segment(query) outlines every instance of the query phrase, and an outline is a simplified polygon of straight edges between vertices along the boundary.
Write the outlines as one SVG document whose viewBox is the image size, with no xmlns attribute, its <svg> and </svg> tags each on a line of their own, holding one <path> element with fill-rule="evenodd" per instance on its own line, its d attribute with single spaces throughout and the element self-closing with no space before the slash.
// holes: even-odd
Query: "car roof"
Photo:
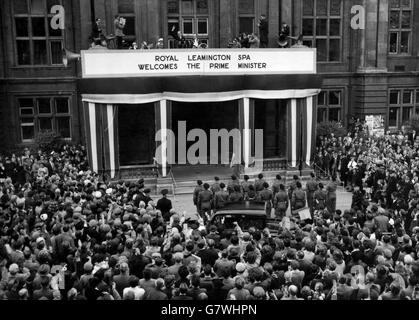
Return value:
<svg viewBox="0 0 419 320">
<path fill-rule="evenodd" d="M 220 210 L 215 214 L 215 216 L 220 215 L 237 215 L 262 216 L 266 216 L 265 205 L 263 202 L 244 201 L 246 202 L 230 203 L 228 203 Z"/>
</svg>

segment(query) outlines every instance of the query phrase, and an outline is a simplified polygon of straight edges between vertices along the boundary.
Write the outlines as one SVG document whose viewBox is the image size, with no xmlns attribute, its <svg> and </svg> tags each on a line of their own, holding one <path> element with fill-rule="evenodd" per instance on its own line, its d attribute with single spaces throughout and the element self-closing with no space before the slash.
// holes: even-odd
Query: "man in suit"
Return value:
<svg viewBox="0 0 419 320">
<path fill-rule="evenodd" d="M 172 208 L 172 204 L 171 200 L 167 199 L 167 195 L 169 191 L 166 189 L 165 189 L 161 191 L 162 197 L 162 198 L 158 200 L 156 207 L 156 209 L 160 210 L 165 221 L 168 222 L 170 219 L 170 211 Z"/>
<path fill-rule="evenodd" d="M 269 41 L 268 37 L 269 31 L 268 22 L 266 18 L 266 15 L 262 14 L 258 25 L 259 29 L 260 43 L 260 48 L 267 48 L 268 46 Z"/>
<path fill-rule="evenodd" d="M 295 189 L 296 189 L 296 185 L 298 181 L 299 183 L 299 177 L 296 175 L 294 175 L 293 180 L 290 184 L 288 188 L 288 193 L 290 201 L 292 199 L 292 195 Z"/>
<path fill-rule="evenodd" d="M 245 200 L 248 200 L 249 196 L 248 197 L 249 191 L 249 186 L 253 184 L 249 182 L 250 177 L 247 175 L 244 176 L 244 180 L 241 184 L 241 187 L 244 197 Z"/>
<path fill-rule="evenodd" d="M 340 179 L 343 183 L 345 188 L 347 187 L 348 179 L 348 167 L 350 159 L 349 160 L 348 156 L 344 156 L 341 161 L 340 172 Z"/>
<path fill-rule="evenodd" d="M 314 195 L 318 188 L 318 183 L 316 180 L 315 175 L 313 172 L 309 175 L 311 176 L 310 180 L 306 183 L 306 189 L 307 203 L 310 210 L 311 215 L 313 215 L 315 206 Z"/>
</svg>

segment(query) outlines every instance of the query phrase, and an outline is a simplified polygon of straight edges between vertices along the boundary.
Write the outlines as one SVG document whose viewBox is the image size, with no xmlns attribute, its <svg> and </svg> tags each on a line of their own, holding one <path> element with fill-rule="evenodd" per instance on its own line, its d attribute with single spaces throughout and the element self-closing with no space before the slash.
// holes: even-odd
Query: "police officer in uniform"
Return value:
<svg viewBox="0 0 419 320">
<path fill-rule="evenodd" d="M 263 185 L 264 189 L 259 193 L 258 201 L 263 201 L 265 203 L 265 207 L 266 213 L 269 219 L 271 216 L 272 207 L 273 197 L 273 193 L 270 189 L 269 191 L 269 184 L 265 182 Z"/>
<path fill-rule="evenodd" d="M 213 185 L 212 185 L 210 189 L 213 194 L 214 194 L 221 190 L 220 186 L 220 182 L 218 181 L 220 181 L 219 177 L 215 177 L 214 180 L 215 181 Z"/>
<path fill-rule="evenodd" d="M 213 207 L 214 209 L 214 213 L 223 208 L 228 201 L 229 199 L 229 194 L 226 190 L 226 187 L 224 183 L 221 183 L 220 185 L 220 189 L 216 194 L 215 192 L 213 204 L 214 203 Z"/>
<path fill-rule="evenodd" d="M 297 181 L 296 184 L 296 188 L 293 192 L 292 196 L 291 203 L 292 210 L 298 210 L 304 208 L 306 205 L 306 195 L 304 191 L 302 190 L 302 186 L 300 181 Z"/>
<path fill-rule="evenodd" d="M 279 175 L 277 175 L 275 180 L 272 185 L 272 189 L 274 196 L 280 191 L 280 186 L 282 183 L 282 177 Z"/>
<path fill-rule="evenodd" d="M 315 192 L 314 197 L 315 204 L 316 210 L 324 210 L 326 205 L 327 194 L 325 190 L 324 189 L 324 185 L 321 183 L 319 183 L 318 187 L 320 188 Z"/>
<path fill-rule="evenodd" d="M 291 201 L 293 193 L 296 188 L 297 181 L 298 183 L 299 181 L 299 177 L 295 175 L 294 174 L 293 181 L 290 183 L 288 191 L 289 198 Z"/>
<path fill-rule="evenodd" d="M 209 184 L 205 183 L 203 187 L 204 187 L 204 190 L 199 193 L 198 198 L 198 205 L 199 211 L 198 211 L 200 215 L 203 219 L 205 223 L 211 216 L 211 206 L 213 198 L 213 193 L 208 189 L 210 188 Z"/>
<path fill-rule="evenodd" d="M 312 214 L 313 216 L 315 207 L 314 194 L 317 191 L 318 187 L 318 183 L 315 178 L 315 174 L 313 173 L 311 173 L 311 177 L 309 181 L 308 181 L 306 185 L 306 189 L 307 203 L 310 210 L 311 216 Z"/>
<path fill-rule="evenodd" d="M 246 175 L 244 176 L 244 180 L 241 184 L 241 189 L 245 200 L 249 200 L 249 187 L 253 184 L 249 182 L 249 178 L 250 179 L 248 175 Z"/>
<path fill-rule="evenodd" d="M 263 189 L 264 191 L 264 184 L 265 182 L 264 177 L 261 173 L 260 175 L 259 173 L 258 178 L 255 183 L 255 190 L 258 195 L 259 195 L 259 194 Z"/>
<path fill-rule="evenodd" d="M 284 217 L 289 206 L 289 197 L 287 193 L 283 184 L 282 183 L 279 187 L 279 192 L 275 195 L 274 200 L 274 202 L 275 214 L 278 219 L 282 219 Z"/>
<path fill-rule="evenodd" d="M 197 212 L 199 212 L 198 201 L 198 197 L 201 191 L 202 192 L 204 190 L 203 185 L 202 187 L 203 183 L 201 180 L 198 180 L 197 183 L 197 185 L 194 190 L 193 195 L 193 202 L 194 204 L 197 208 Z"/>
<path fill-rule="evenodd" d="M 240 183 L 235 175 L 232 175 L 231 178 L 230 182 L 228 184 L 227 189 L 230 195 L 235 191 L 235 187 L 238 186 L 240 190 Z"/>
<path fill-rule="evenodd" d="M 326 205 L 328 212 L 332 214 L 336 211 L 336 201 L 337 197 L 336 193 L 337 189 L 336 177 L 334 176 L 332 176 L 332 181 L 327 185 L 326 190 L 327 192 Z"/>
</svg>

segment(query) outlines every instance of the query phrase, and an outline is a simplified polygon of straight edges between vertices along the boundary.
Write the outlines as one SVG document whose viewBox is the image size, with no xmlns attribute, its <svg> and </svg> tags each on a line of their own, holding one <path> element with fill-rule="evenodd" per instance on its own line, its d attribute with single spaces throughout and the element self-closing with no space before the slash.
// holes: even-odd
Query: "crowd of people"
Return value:
<svg viewBox="0 0 419 320">
<path fill-rule="evenodd" d="M 151 43 L 144 41 L 139 45 L 134 41 L 128 41 L 125 32 L 127 20 L 121 15 L 115 15 L 113 25 L 114 32 L 110 35 L 106 35 L 104 30 L 106 29 L 103 19 L 97 18 L 93 24 L 92 31 L 90 38 L 92 48 L 103 48 L 143 50 L 152 49 L 164 49 L 165 47 L 163 38 L 159 38 L 156 43 Z M 269 29 L 266 15 L 261 15 L 258 23 L 259 37 L 254 33 L 242 33 L 236 38 L 229 42 L 228 47 L 231 48 L 267 48 L 269 40 L 268 35 Z M 198 39 L 196 36 L 194 38 L 186 37 L 177 25 L 172 25 L 169 31 L 169 35 L 173 41 L 172 46 L 176 49 L 188 49 L 195 48 L 206 49 L 208 45 L 207 41 Z"/>
<path fill-rule="evenodd" d="M 329 166 L 332 179 L 323 185 L 314 175 L 305 184 L 296 177 L 290 182 L 279 176 L 270 185 L 261 174 L 255 181 L 246 176 L 242 182 L 236 175 L 224 183 L 217 176 L 212 184 L 199 181 L 191 199 L 197 207 L 190 212 L 177 212 L 168 198 L 168 190 L 163 190 L 160 199 L 154 198 L 142 179 L 136 182 L 104 182 L 99 175 L 89 169 L 86 151 L 83 146 L 65 146 L 53 153 L 39 152 L 33 153 L 27 149 L 20 155 L 0 158 L 0 299 L 19 300 L 291 300 L 419 300 L 419 178 L 419 151 L 407 137 L 387 135 L 381 138 L 366 138 L 358 128 L 342 139 L 332 136 L 321 139 L 318 151 L 339 155 L 339 159 L 334 166 Z M 254 225 L 244 231 L 237 223 L 232 230 L 221 224 L 211 223 L 211 216 L 230 202 L 240 202 L 246 200 L 264 202 L 267 213 L 275 215 L 279 230 L 274 236 L 268 228 L 260 230 Z M 336 194 L 339 180 L 354 194 L 351 210 L 336 209 Z M 298 209 L 310 208 L 310 216 L 303 219 L 298 216 Z"/>
</svg>

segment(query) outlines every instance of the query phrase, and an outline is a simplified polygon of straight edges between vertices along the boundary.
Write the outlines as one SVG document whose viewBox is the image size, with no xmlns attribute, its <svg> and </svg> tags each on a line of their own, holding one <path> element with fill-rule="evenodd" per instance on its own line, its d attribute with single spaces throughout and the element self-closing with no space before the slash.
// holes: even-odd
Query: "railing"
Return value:
<svg viewBox="0 0 419 320">
<path fill-rule="evenodd" d="M 317 179 L 328 178 L 329 176 L 330 175 L 317 164 L 314 161 L 312 165 L 313 166 L 315 174 Z"/>
<path fill-rule="evenodd" d="M 171 188 L 172 186 L 172 191 L 175 202 L 176 200 L 176 193 L 177 183 L 173 174 L 172 168 L 170 168 L 169 175 L 172 181 Z"/>
</svg>

